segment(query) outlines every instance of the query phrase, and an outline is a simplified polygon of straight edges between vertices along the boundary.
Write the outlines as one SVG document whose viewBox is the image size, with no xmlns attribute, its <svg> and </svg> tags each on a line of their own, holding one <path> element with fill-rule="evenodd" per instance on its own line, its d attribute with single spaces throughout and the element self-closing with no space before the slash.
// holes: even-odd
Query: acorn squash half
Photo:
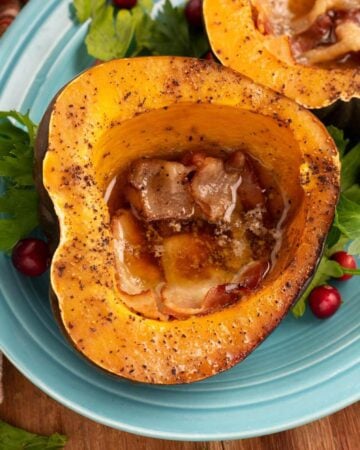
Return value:
<svg viewBox="0 0 360 450">
<path fill-rule="evenodd" d="M 233 366 L 244 358 L 278 325 L 313 274 L 321 253 L 325 237 L 332 222 L 339 188 L 339 163 L 335 145 L 322 124 L 310 113 L 289 100 L 216 63 L 176 57 L 150 57 L 127 60 L 114 60 L 87 70 L 64 87 L 51 104 L 40 125 L 36 149 L 38 185 L 42 201 L 42 214 L 57 246 L 51 265 L 51 288 L 57 314 L 66 334 L 76 349 L 98 366 L 116 375 L 141 382 L 168 384 L 193 382 L 208 377 Z M 145 156 L 165 157 L 170 153 L 199 149 L 233 149 L 244 148 L 267 168 L 275 173 L 279 185 L 289 200 L 288 220 L 283 230 L 282 243 L 276 263 L 259 288 L 233 305 L 210 314 L 179 320 L 162 321 L 146 318 L 129 310 L 124 303 L 116 282 L 116 271 L 109 212 L 104 193 L 110 180 L 132 161 Z"/>
<path fill-rule="evenodd" d="M 315 11 L 315 0 L 298 1 L 288 0 L 273 2 L 267 0 L 263 1 L 237 0 L 204 0 L 204 18 L 209 39 L 213 52 L 223 64 L 249 77 L 254 81 L 270 88 L 294 100 L 303 106 L 314 109 L 321 108 L 333 103 L 339 99 L 347 101 L 354 97 L 360 98 L 360 65 L 358 56 L 353 65 L 336 61 L 330 64 L 303 64 L 293 57 L 290 45 L 290 38 L 284 34 L 274 35 L 268 31 L 260 30 L 256 23 L 254 11 L 258 11 L 257 6 L 264 9 L 265 13 L 269 15 L 274 15 L 276 23 L 283 10 L 287 10 L 294 20 L 298 19 L 298 23 L 309 15 L 309 11 Z M 357 36 L 357 50 L 360 51 L 360 25 L 353 25 L 351 32 Z M 349 46 L 353 49 L 355 40 L 353 36 L 349 40 Z M 327 4 L 321 0 L 317 0 L 318 6 Z M 326 47 L 320 45 L 322 53 L 328 51 Z M 340 2 L 327 2 L 336 4 L 334 8 L 339 8 Z M 355 1 L 350 2 L 354 8 Z"/>
</svg>

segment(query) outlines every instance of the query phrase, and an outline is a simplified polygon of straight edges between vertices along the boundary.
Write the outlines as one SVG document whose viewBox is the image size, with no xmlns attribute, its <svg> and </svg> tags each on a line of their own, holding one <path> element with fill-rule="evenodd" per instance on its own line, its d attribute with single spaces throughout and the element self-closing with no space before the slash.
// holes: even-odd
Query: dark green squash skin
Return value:
<svg viewBox="0 0 360 450">
<path fill-rule="evenodd" d="M 327 126 L 332 125 L 344 131 L 345 135 L 356 145 L 360 140 L 360 99 L 354 98 L 350 101 L 346 102 L 339 100 L 330 106 L 320 109 L 311 111 Z"/>
<path fill-rule="evenodd" d="M 34 172 L 35 185 L 39 196 L 39 206 L 38 210 L 40 223 L 48 239 L 49 245 L 50 253 L 52 256 L 58 246 L 59 240 L 60 232 L 58 219 L 54 209 L 53 204 L 43 183 L 43 163 L 48 147 L 48 137 L 49 123 L 53 107 L 57 96 L 56 96 L 49 105 L 39 125 L 35 143 L 34 154 L 35 161 Z M 49 298 L 53 314 L 61 331 L 71 345 L 71 341 L 68 336 L 63 325 L 58 305 L 58 301 L 50 282 L 49 293 Z"/>
<path fill-rule="evenodd" d="M 43 163 L 48 147 L 48 131 L 50 118 L 55 98 L 50 104 L 43 117 L 39 125 L 35 143 L 34 154 L 35 161 L 34 174 L 35 186 L 39 196 L 39 217 L 41 226 L 47 236 L 51 255 L 54 253 L 58 245 L 60 232 L 58 220 L 51 200 L 43 184 Z"/>
</svg>

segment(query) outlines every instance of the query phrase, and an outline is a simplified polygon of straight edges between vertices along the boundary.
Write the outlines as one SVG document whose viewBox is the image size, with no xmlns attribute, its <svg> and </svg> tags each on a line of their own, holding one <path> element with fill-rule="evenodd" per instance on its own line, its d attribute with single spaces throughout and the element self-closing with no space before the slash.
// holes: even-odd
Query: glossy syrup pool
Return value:
<svg viewBox="0 0 360 450">
<path fill-rule="evenodd" d="M 232 196 L 224 214 L 215 220 L 207 214 L 206 206 L 212 207 L 224 199 L 211 184 L 212 193 L 209 205 L 204 205 L 197 199 L 194 203 L 194 210 L 190 217 L 167 217 L 151 218 L 145 217 L 137 202 L 133 203 L 127 192 L 136 161 L 124 172 L 118 174 L 110 183 L 105 195 L 112 218 L 115 251 L 118 265 L 120 290 L 135 297 L 151 291 L 157 296 L 157 308 L 166 313 L 164 317 L 160 314 L 158 318 L 183 318 L 193 314 L 203 314 L 233 303 L 245 294 L 239 288 L 255 289 L 276 262 L 277 254 L 281 246 L 282 230 L 286 221 L 288 205 L 272 173 L 247 153 L 238 151 L 231 154 L 223 153 L 209 155 L 203 152 L 189 153 L 163 162 L 183 163 L 190 168 L 184 180 L 196 197 L 193 185 L 196 176 L 209 161 L 220 160 L 226 173 L 233 173 Z M 186 289 L 192 291 L 193 298 L 179 304 L 178 295 L 187 296 Z M 128 306 L 144 316 L 149 314 L 142 307 L 134 306 L 129 299 Z M 211 183 L 206 177 L 199 189 L 199 196 Z M 148 201 L 145 183 L 137 193 Z M 159 160 L 154 159 L 141 159 L 139 164 L 148 164 Z M 160 185 L 158 195 L 160 201 L 165 194 Z M 242 160 L 243 168 L 236 167 L 236 158 Z M 199 158 L 203 161 L 197 166 Z"/>
</svg>

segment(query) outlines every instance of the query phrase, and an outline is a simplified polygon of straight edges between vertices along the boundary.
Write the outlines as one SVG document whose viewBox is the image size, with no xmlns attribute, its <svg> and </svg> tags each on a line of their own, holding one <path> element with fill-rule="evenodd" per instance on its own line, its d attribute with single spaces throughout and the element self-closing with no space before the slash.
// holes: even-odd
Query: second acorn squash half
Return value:
<svg viewBox="0 0 360 450">
<path fill-rule="evenodd" d="M 253 8 L 255 1 L 245 0 L 204 0 L 204 17 L 209 40 L 213 51 L 219 60 L 225 65 L 249 77 L 254 81 L 270 88 L 294 100 L 303 106 L 314 109 L 322 108 L 339 100 L 347 101 L 354 97 L 360 98 L 360 64 L 349 67 L 344 63 L 336 63 L 329 66 L 313 65 L 305 65 L 296 61 L 292 58 L 288 39 L 285 35 L 275 36 L 264 34 L 257 29 L 254 19 Z M 301 16 L 309 11 L 315 5 L 315 0 L 298 1 L 287 0 L 275 2 L 265 2 L 274 13 L 281 8 L 288 7 Z"/>
<path fill-rule="evenodd" d="M 66 334 L 75 348 L 95 364 L 113 374 L 142 382 L 168 384 L 193 382 L 208 377 L 233 366 L 244 358 L 278 325 L 313 274 L 322 251 L 323 243 L 333 219 L 339 187 L 339 163 L 335 145 L 322 124 L 310 113 L 294 103 L 234 72 L 211 62 L 184 58 L 159 57 L 116 60 L 91 68 L 69 83 L 57 96 L 50 106 L 40 126 L 36 149 L 39 191 L 41 195 L 43 215 L 54 233 L 56 222 L 50 219 L 54 212 L 59 224 L 59 235 L 53 236 L 58 243 L 51 265 L 51 286 L 57 314 Z M 165 158 L 171 152 L 181 153 L 198 148 L 206 149 L 233 149 L 244 148 L 276 176 L 279 185 L 289 200 L 290 208 L 277 262 L 258 289 L 232 306 L 210 314 L 179 320 L 164 321 L 145 318 L 130 311 L 123 302 L 117 284 L 109 211 L 103 196 L 107 186 L 114 175 L 140 157 L 154 156 Z"/>
</svg>

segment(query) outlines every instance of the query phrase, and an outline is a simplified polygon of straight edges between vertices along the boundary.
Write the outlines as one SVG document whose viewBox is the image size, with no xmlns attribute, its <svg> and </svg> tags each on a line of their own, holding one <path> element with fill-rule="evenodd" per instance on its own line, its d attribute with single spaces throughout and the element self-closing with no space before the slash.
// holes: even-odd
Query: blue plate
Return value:
<svg viewBox="0 0 360 450">
<path fill-rule="evenodd" d="M 297 426 L 329 414 L 360 399 L 360 310 L 359 306 L 360 280 L 353 280 L 340 286 L 345 301 L 338 313 L 328 321 L 320 321 L 308 315 L 298 321 L 289 316 L 262 346 L 240 365 L 211 379 L 191 385 L 164 387 L 135 384 L 103 374 L 83 360 L 65 341 L 52 317 L 48 297 L 48 275 L 33 280 L 22 276 L 15 271 L 8 257 L 0 255 L 0 347 L 22 373 L 49 395 L 73 410 L 94 420 L 125 431 L 160 438 L 186 440 L 212 440 L 246 438 L 275 432 Z M 83 43 L 87 26 L 75 26 L 71 20 L 68 0 L 31 0 L 0 43 L 0 64 L 1 109 L 31 110 L 31 117 L 38 122 L 51 98 L 66 82 L 91 64 Z"/>
</svg>

